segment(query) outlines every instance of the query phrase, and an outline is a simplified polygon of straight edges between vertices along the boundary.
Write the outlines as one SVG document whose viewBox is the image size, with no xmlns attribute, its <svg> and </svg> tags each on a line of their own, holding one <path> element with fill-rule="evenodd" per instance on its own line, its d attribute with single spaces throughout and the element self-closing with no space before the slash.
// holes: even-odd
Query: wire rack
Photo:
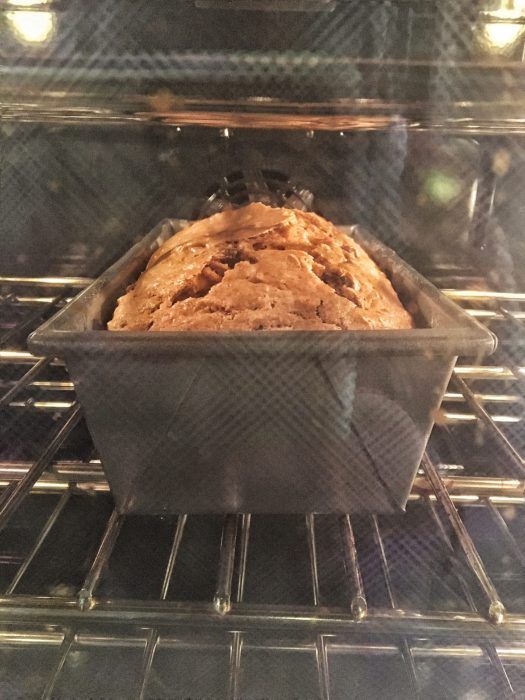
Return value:
<svg viewBox="0 0 525 700">
<path fill-rule="evenodd" d="M 522 454 L 525 367 L 519 363 L 524 340 L 525 294 L 485 291 L 473 272 L 447 265 L 431 274 L 448 295 L 497 332 L 501 343 L 490 364 L 471 358 L 458 362 L 404 516 L 259 516 L 253 515 L 153 517 L 122 516 L 113 510 L 108 487 L 64 366 L 58 359 L 33 357 L 24 347 L 27 335 L 90 281 L 84 278 L 0 278 L 0 487 L 0 651 L 14 674 L 22 657 L 41 670 L 25 674 L 33 694 L 49 698 L 78 692 L 79 696 L 172 697 L 193 692 L 192 697 L 349 697 L 380 697 L 387 682 L 394 697 L 455 697 L 453 687 L 482 688 L 476 697 L 524 697 L 525 691 L 525 472 Z M 378 657 L 386 675 L 377 678 Z"/>
</svg>

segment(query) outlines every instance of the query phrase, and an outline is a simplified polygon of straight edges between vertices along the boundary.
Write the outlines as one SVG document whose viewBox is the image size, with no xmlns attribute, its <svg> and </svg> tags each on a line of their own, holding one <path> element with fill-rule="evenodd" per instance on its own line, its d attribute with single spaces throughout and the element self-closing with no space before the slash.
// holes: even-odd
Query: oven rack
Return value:
<svg viewBox="0 0 525 700">
<path fill-rule="evenodd" d="M 44 629 L 7 629 L 0 634 L 0 643 L 3 648 L 18 654 L 29 647 L 52 652 L 56 663 L 46 671 L 47 680 L 40 698 L 60 697 L 61 676 L 71 655 L 96 653 L 100 671 L 102 654 L 128 653 L 138 665 L 129 684 L 129 693 L 124 697 L 175 697 L 168 694 L 150 694 L 148 687 L 154 674 L 152 651 L 160 655 L 168 651 L 172 660 L 183 653 L 220 654 L 228 670 L 222 679 L 222 686 L 209 684 L 213 698 L 239 697 L 239 656 L 235 656 L 239 649 L 247 656 L 256 654 L 275 655 L 280 659 L 296 656 L 306 657 L 312 669 L 317 668 L 316 688 L 312 691 L 312 682 L 307 697 L 326 699 L 333 697 L 349 697 L 340 692 L 332 693 L 332 675 L 337 673 L 338 659 L 351 657 L 370 661 L 375 669 L 386 660 L 394 660 L 407 676 L 402 682 L 404 694 L 389 697 L 422 697 L 418 668 L 429 662 L 435 661 L 460 665 L 477 663 L 471 670 L 479 675 L 471 680 L 473 686 L 481 686 L 486 692 L 488 683 L 495 694 L 480 694 L 475 697 L 504 698 L 522 698 L 521 691 L 515 692 L 513 682 L 518 664 L 523 664 L 525 649 L 521 644 L 491 646 L 487 644 L 433 644 L 423 639 L 404 640 L 400 645 L 386 641 L 377 643 L 353 641 L 341 635 L 319 635 L 314 640 L 287 634 L 279 638 L 244 636 L 241 647 L 235 642 L 242 634 L 235 631 L 227 635 L 215 635 L 207 629 L 189 637 L 179 630 L 155 630 L 153 634 L 132 627 L 118 633 L 109 629 L 93 631 L 86 628 L 79 632 L 48 626 Z M 106 685 L 96 687 L 108 689 L 115 685 L 115 680 L 105 663 Z M 380 697 L 376 684 L 368 678 L 369 689 L 376 694 L 361 697 Z M 262 697 L 298 697 L 291 688 L 279 695 Z M 438 693 L 434 693 L 425 697 L 453 697 Z M 293 688 L 297 691 L 300 681 L 295 677 Z M 194 684 L 186 686 L 190 693 Z M 90 671 L 96 670 L 93 661 Z M 440 681 L 446 687 L 447 681 Z"/>
<path fill-rule="evenodd" d="M 331 0 L 277 0 L 273 2 L 197 0 L 193 3 L 181 3 L 174 22 L 173 7 L 151 9 L 146 2 L 143 11 L 156 14 L 159 34 L 155 43 L 123 2 L 115 1 L 94 11 L 77 1 L 46 3 L 46 12 L 53 17 L 56 36 L 35 52 L 16 39 L 16 32 L 6 31 L 7 50 L 2 83 L 3 120 L 67 124 L 151 124 L 212 126 L 232 129 L 245 127 L 343 131 L 384 129 L 399 126 L 399 113 L 403 114 L 406 130 L 441 129 L 454 133 L 524 133 L 522 72 L 523 34 L 519 32 L 520 16 L 515 37 L 504 52 L 480 50 L 487 28 L 498 21 L 492 13 L 466 0 L 375 2 L 368 9 L 366 3 L 348 3 Z M 271 18 L 259 18 L 260 36 L 232 43 L 232 30 L 244 34 L 241 24 L 223 9 L 259 8 L 317 10 L 306 27 L 295 12 L 282 13 L 279 32 Z M 215 36 L 209 37 L 205 31 L 188 46 L 184 27 L 200 24 L 199 15 L 214 8 L 221 11 L 210 20 Z M 4 0 L 0 4 L 0 12 L 12 13 L 17 6 Z M 255 80 L 258 88 L 255 95 L 246 87 Z M 427 40 L 414 41 L 418 34 Z M 55 50 L 62 43 L 64 51 Z"/>
<path fill-rule="evenodd" d="M 398 561 L 392 555 L 390 532 L 383 518 L 334 517 L 330 523 L 340 534 L 339 556 L 347 595 L 343 604 L 325 590 L 322 547 L 319 542 L 324 517 L 307 514 L 301 518 L 304 541 L 302 556 L 309 573 L 309 602 L 250 602 L 244 594 L 254 556 L 253 531 L 262 528 L 255 515 L 229 515 L 222 521 L 218 557 L 206 574 L 213 579 L 214 594 L 207 600 L 174 599 L 169 589 L 178 573 L 180 551 L 185 545 L 193 516 L 173 518 L 162 570 L 160 593 L 155 597 L 118 597 L 99 592 L 131 519 L 108 509 L 80 585 L 44 595 L 29 582 L 41 555 L 60 527 L 65 512 L 87 498 L 107 508 L 107 488 L 97 456 L 88 450 L 88 458 L 61 459 L 57 455 L 82 418 L 68 378 L 47 378 L 49 369 L 61 370 L 59 360 L 34 357 L 25 350 L 25 335 L 90 281 L 84 278 L 26 278 L 0 277 L 0 368 L 17 368 L 17 378 L 1 384 L 0 409 L 5 417 L 19 421 L 46 414 L 54 417 L 54 428 L 34 460 L 4 459 L 0 462 L 0 536 L 31 499 L 52 498 L 42 523 L 26 551 L 0 559 L 13 572 L 0 596 L 1 646 L 56 648 L 55 665 L 49 670 L 43 697 L 51 697 L 75 648 L 124 646 L 139 649 L 141 662 L 136 692 L 145 697 L 156 656 L 163 649 L 192 643 L 180 638 L 181 630 L 200 626 L 212 635 L 224 635 L 212 644 L 228 649 L 228 696 L 239 697 L 244 657 L 252 646 L 270 649 L 283 647 L 282 634 L 290 635 L 289 647 L 314 656 L 320 697 L 330 698 L 332 659 L 339 654 L 392 654 L 400 659 L 414 697 L 423 689 L 417 662 L 429 656 L 483 659 L 508 697 L 516 692 L 508 670 L 525 664 L 525 646 L 519 643 L 525 630 L 525 606 L 506 594 L 509 584 L 525 589 L 525 552 L 509 521 L 509 511 L 519 520 L 525 520 L 525 482 L 523 458 L 510 436 L 513 426 L 522 426 L 525 367 L 513 362 L 503 343 L 494 364 L 459 364 L 447 393 L 438 431 L 469 428 L 486 431 L 495 445 L 494 460 L 505 467 L 489 475 L 473 475 L 460 464 L 446 464 L 427 453 L 410 498 L 407 515 L 395 519 L 395 537 L 403 537 L 408 514 L 428 536 L 430 522 L 436 538 L 432 545 L 442 549 L 464 606 L 426 609 L 399 591 Z M 514 343 L 522 331 L 524 294 L 451 289 L 446 292 L 482 321 L 498 324 L 501 338 L 510 326 Z M 481 510 L 508 553 L 510 572 L 495 571 L 469 529 L 470 516 Z M 364 561 L 372 547 L 385 594 L 384 605 L 376 605 Z M 274 635 L 279 631 L 279 642 L 254 640 L 254 635 Z M 382 641 L 359 640 L 359 634 L 383 637 Z M 61 395 L 60 400 L 46 400 L 46 391 Z M 487 390 L 477 387 L 487 381 Z"/>
</svg>

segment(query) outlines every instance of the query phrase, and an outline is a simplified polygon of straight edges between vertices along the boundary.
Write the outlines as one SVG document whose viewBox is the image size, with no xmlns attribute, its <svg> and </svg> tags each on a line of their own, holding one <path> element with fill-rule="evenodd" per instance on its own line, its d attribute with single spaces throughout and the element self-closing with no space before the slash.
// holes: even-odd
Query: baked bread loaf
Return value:
<svg viewBox="0 0 525 700">
<path fill-rule="evenodd" d="M 288 329 L 301 330 L 400 329 L 413 327 L 412 318 L 402 305 L 390 281 L 369 256 L 356 242 L 320 216 L 295 210 L 269 207 L 259 202 L 238 209 L 225 211 L 192 224 L 166 241 L 152 256 L 145 271 L 119 300 L 113 318 L 108 324 L 108 330 L 160 331 L 179 330 L 249 330 Z"/>
</svg>

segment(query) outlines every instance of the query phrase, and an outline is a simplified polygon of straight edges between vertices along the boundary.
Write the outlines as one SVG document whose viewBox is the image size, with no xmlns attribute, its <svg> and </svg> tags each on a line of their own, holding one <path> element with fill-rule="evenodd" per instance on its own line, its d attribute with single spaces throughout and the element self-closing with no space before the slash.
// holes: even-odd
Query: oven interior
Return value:
<svg viewBox="0 0 525 700">
<path fill-rule="evenodd" d="M 524 222 L 525 138 L 522 83 L 525 9 L 520 2 L 277 0 L 270 2 L 136 2 L 63 2 L 28 8 L 0 2 L 0 60 L 5 69 L 0 91 L 0 690 L 6 697 L 377 698 L 431 698 L 504 698 L 525 696 L 525 351 Z M 122 516 L 117 513 L 62 359 L 31 355 L 26 338 L 162 219 L 204 217 L 228 205 L 275 200 L 284 205 L 313 209 L 338 224 L 361 224 L 390 246 L 499 338 L 494 355 L 459 358 L 404 514 L 388 516 L 305 515 L 232 515 Z M 50 36 L 40 43 L 21 41 L 22 12 L 51 20 Z"/>
</svg>

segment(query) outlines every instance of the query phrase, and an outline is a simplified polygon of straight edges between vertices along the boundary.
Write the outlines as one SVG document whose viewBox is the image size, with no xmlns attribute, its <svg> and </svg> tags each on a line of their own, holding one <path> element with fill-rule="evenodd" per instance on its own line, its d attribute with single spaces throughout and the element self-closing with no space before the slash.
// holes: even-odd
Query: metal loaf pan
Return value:
<svg viewBox="0 0 525 700">
<path fill-rule="evenodd" d="M 288 513 L 297 512 L 386 513 L 404 509 L 423 452 L 457 356 L 494 350 L 494 337 L 382 244 L 356 228 L 346 229 L 357 238 L 392 281 L 403 302 L 416 313 L 418 328 L 411 330 L 363 331 L 158 332 L 110 332 L 104 329 L 118 298 L 142 271 L 154 250 L 187 222 L 165 220 L 69 304 L 30 337 L 31 351 L 65 359 L 119 511 L 143 513 L 218 512 Z"/>
</svg>

